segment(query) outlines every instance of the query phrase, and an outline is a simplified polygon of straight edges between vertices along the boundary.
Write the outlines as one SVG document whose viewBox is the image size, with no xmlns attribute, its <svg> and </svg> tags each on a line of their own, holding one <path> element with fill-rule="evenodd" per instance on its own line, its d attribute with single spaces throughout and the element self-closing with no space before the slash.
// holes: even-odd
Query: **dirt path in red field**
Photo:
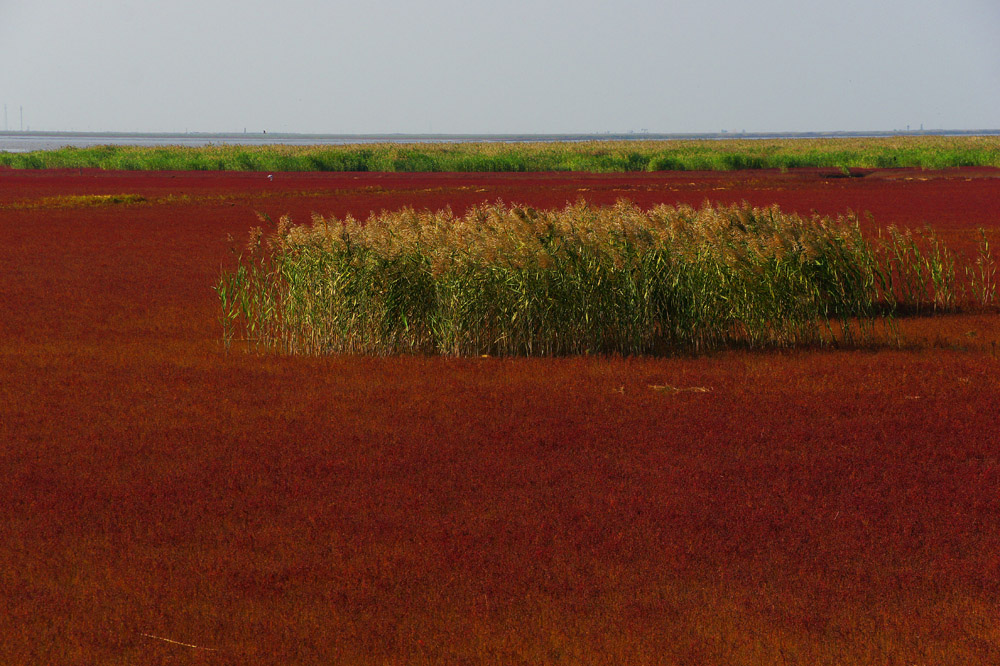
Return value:
<svg viewBox="0 0 1000 666">
<path fill-rule="evenodd" d="M 747 202 L 806 213 L 871 212 L 877 225 L 932 226 L 951 247 L 970 248 L 979 226 L 1000 246 L 1000 170 L 876 171 L 849 178 L 830 171 L 619 174 L 266 174 L 0 170 L 0 626 L 0 662 L 15 664 L 373 664 L 646 663 L 749 664 L 1000 664 L 1000 323 L 994 314 L 904 320 L 905 349 L 720 354 L 701 358 L 620 359 L 264 358 L 222 350 L 213 282 L 256 220 L 254 213 L 356 215 L 403 206 L 461 209 L 488 199 L 556 207 L 583 197 L 597 203 Z M 93 195 L 140 195 L 116 204 Z"/>
</svg>

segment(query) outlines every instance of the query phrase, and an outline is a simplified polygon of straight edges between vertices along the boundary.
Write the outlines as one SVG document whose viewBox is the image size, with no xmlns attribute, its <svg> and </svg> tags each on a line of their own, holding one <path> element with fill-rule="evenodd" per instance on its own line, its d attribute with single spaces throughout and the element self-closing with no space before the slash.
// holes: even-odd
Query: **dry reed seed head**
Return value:
<svg viewBox="0 0 1000 666">
<path fill-rule="evenodd" d="M 313 233 L 323 236 L 328 235 L 329 231 L 329 225 L 327 220 L 321 215 L 315 212 L 311 213 L 311 224 Z"/>
<path fill-rule="evenodd" d="M 292 224 L 291 219 L 289 215 L 285 214 L 285 215 L 280 216 L 278 222 L 276 226 L 275 235 L 280 236 L 285 235 Z"/>
<path fill-rule="evenodd" d="M 313 247 L 322 247 L 323 243 L 323 234 L 317 234 L 314 230 L 301 225 L 295 225 L 288 228 L 284 237 L 283 244 L 283 248 L 289 250 L 298 248 Z"/>
<path fill-rule="evenodd" d="M 779 234 L 772 234 L 767 237 L 761 239 L 761 243 L 762 247 L 761 256 L 768 259 L 773 259 L 780 260 L 786 258 L 785 244 Z"/>
<path fill-rule="evenodd" d="M 288 215 L 282 215 L 278 220 L 275 231 L 266 240 L 267 249 L 274 251 L 283 251 L 287 249 L 287 237 L 289 230 L 292 225 L 291 221 Z"/>
<path fill-rule="evenodd" d="M 821 256 L 820 245 L 815 238 L 808 238 L 800 241 L 801 253 L 801 257 L 803 261 L 815 261 Z"/>
<path fill-rule="evenodd" d="M 249 236 L 246 249 L 252 253 L 257 252 L 260 248 L 262 243 L 263 233 L 263 228 L 259 227 L 252 227 L 249 232 Z"/>
</svg>

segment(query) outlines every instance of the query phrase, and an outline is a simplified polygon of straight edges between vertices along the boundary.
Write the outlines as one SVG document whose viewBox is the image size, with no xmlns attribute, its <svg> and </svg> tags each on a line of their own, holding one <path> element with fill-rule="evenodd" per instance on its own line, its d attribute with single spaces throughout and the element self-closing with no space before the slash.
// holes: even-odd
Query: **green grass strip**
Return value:
<svg viewBox="0 0 1000 666">
<path fill-rule="evenodd" d="M 550 143 L 469 143 L 371 144 L 336 146 L 256 146 L 219 145 L 200 147 L 177 147 L 102 146 L 21 153 L 0 153 L 0 165 L 21 169 L 66 168 L 96 168 L 112 170 L 166 170 L 416 172 L 526 172 L 551 171 L 624 172 L 679 170 L 789 169 L 802 167 L 853 168 L 913 167 L 935 169 L 965 166 L 1000 166 L 1000 136 L 971 136 L 953 137 L 921 136 L 913 137 L 760 140 L 604 141 Z"/>
</svg>

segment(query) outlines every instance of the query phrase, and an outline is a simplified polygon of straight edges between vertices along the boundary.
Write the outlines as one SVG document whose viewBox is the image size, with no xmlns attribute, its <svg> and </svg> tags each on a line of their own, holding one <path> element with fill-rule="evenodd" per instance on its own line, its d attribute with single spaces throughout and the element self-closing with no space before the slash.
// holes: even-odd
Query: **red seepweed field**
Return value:
<svg viewBox="0 0 1000 666">
<path fill-rule="evenodd" d="M 990 312 L 901 319 L 901 342 L 854 349 L 800 349 L 654 358 L 281 357 L 224 349 L 214 284 L 262 213 L 306 221 L 311 213 L 358 216 L 403 206 L 462 209 L 489 200 L 557 208 L 581 198 L 594 202 L 775 204 L 801 214 L 871 213 L 876 226 L 933 227 L 952 250 L 974 250 L 979 226 L 1000 247 L 1000 169 L 948 170 L 827 171 L 604 174 L 289 174 L 0 171 L 0 664 L 998 664 L 1000 650 L 1000 316 Z"/>
</svg>

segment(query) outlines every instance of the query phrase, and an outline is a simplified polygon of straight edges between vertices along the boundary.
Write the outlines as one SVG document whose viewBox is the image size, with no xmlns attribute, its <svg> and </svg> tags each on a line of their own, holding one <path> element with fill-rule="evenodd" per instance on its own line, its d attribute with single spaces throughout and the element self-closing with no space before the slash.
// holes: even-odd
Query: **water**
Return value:
<svg viewBox="0 0 1000 666">
<path fill-rule="evenodd" d="M 199 146 L 224 144 L 256 146 L 277 144 L 286 145 L 337 145 L 379 143 L 508 142 L 561 142 L 639 140 L 692 140 L 815 138 L 832 138 L 843 137 L 868 138 L 892 136 L 945 136 L 1000 135 L 1000 130 L 930 130 L 926 131 L 763 133 L 710 133 L 664 134 L 643 132 L 587 134 L 340 134 L 194 133 L 87 133 L 65 132 L 0 132 L 0 152 L 26 152 L 40 150 L 53 150 L 70 146 L 79 148 L 103 145 L 168 146 Z"/>
</svg>

